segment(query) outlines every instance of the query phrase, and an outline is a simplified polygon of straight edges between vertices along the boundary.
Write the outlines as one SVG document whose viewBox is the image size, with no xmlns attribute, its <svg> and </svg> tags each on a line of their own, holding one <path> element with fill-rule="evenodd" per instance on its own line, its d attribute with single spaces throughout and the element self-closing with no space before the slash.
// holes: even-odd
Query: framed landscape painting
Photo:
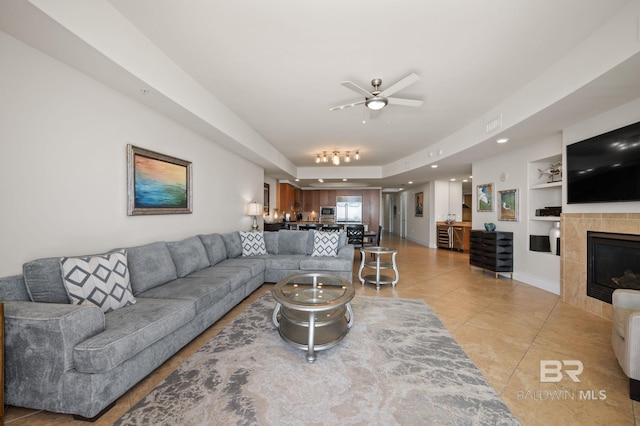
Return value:
<svg viewBox="0 0 640 426">
<path fill-rule="evenodd" d="M 505 190 L 499 191 L 499 199 L 500 205 L 499 212 L 499 220 L 504 221 L 518 221 L 518 189 L 511 189 L 509 190 Z"/>
<path fill-rule="evenodd" d="M 493 182 L 488 184 L 477 185 L 477 212 L 494 212 L 494 199 Z"/>
<path fill-rule="evenodd" d="M 192 166 L 191 162 L 130 145 L 127 145 L 128 183 L 128 215 L 175 214 L 192 213 Z"/>
</svg>

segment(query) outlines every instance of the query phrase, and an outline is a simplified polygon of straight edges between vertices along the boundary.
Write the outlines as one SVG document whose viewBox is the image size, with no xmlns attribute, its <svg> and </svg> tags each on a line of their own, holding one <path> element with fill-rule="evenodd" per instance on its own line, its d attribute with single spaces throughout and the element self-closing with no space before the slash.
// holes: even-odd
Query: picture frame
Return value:
<svg viewBox="0 0 640 426">
<path fill-rule="evenodd" d="M 419 193 L 415 193 L 415 217 L 423 217 L 424 203 L 424 196 L 423 192 L 417 192 Z"/>
<path fill-rule="evenodd" d="M 508 190 L 503 190 L 499 191 L 499 216 L 498 220 L 505 221 L 519 221 L 518 191 L 518 189 L 510 189 Z"/>
<path fill-rule="evenodd" d="M 264 198 L 263 202 L 264 210 L 264 214 L 269 215 L 270 207 L 269 201 L 270 199 L 270 186 L 268 183 L 264 183 Z"/>
<path fill-rule="evenodd" d="M 191 162 L 129 144 L 127 144 L 127 179 L 128 215 L 187 214 L 192 213 L 192 166 Z"/>
<path fill-rule="evenodd" d="M 476 194 L 477 202 L 477 212 L 493 212 L 495 204 L 494 187 L 493 183 L 488 183 L 486 184 L 477 185 L 477 190 Z"/>
</svg>

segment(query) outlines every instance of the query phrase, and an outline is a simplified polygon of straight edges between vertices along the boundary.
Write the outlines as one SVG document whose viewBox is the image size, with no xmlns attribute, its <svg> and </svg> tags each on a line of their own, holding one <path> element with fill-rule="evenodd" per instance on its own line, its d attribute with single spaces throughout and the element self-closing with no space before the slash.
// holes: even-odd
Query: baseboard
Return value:
<svg viewBox="0 0 640 426">
<path fill-rule="evenodd" d="M 557 295 L 560 295 L 560 283 L 547 280 L 542 278 L 521 273 L 514 271 L 513 277 L 517 280 L 540 289 L 550 292 Z"/>
<path fill-rule="evenodd" d="M 406 237 L 404 237 L 408 240 L 424 246 L 429 247 L 429 245 L 428 241 L 426 241 L 412 237 L 408 236 Z"/>
</svg>

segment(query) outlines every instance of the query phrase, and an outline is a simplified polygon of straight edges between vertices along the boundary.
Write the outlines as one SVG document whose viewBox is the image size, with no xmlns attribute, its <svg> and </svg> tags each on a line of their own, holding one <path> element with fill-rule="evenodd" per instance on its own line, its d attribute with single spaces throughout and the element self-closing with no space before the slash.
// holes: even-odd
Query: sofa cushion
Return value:
<svg viewBox="0 0 640 426">
<path fill-rule="evenodd" d="M 191 321 L 195 315 L 194 302 L 190 300 L 168 299 L 139 298 L 137 303 L 105 314 L 106 326 L 104 331 L 76 345 L 73 352 L 74 365 L 77 371 L 84 373 L 98 373 L 108 371 L 116 367 L 145 348 Z"/>
<path fill-rule="evenodd" d="M 17 275 L 0 278 L 0 301 L 29 301 L 30 299 L 24 280 L 23 275 Z"/>
<path fill-rule="evenodd" d="M 266 263 L 265 258 L 237 258 L 235 259 L 228 259 L 220 263 L 218 266 L 221 266 L 235 268 L 248 268 L 251 274 L 251 277 L 254 277 L 265 271 Z"/>
<path fill-rule="evenodd" d="M 215 266 L 215 265 L 223 260 L 227 259 L 227 254 L 224 242 L 220 234 L 208 234 L 206 235 L 199 235 L 199 239 L 200 238 L 205 248 L 211 266 Z"/>
<path fill-rule="evenodd" d="M 147 298 L 172 299 L 170 298 L 192 300 L 195 304 L 195 310 L 197 314 L 205 310 L 210 306 L 223 298 L 229 291 L 229 280 L 223 278 L 213 279 L 211 277 L 205 278 L 187 277 L 178 279 L 146 291 L 138 295 L 138 298 Z"/>
<path fill-rule="evenodd" d="M 149 289 L 173 280 L 177 278 L 177 271 L 170 252 L 165 242 L 158 242 L 127 249 L 128 260 L 131 283 L 134 295 Z"/>
<path fill-rule="evenodd" d="M 226 250 L 227 256 L 229 258 L 233 258 L 238 257 L 242 255 L 242 245 L 240 235 L 238 231 L 221 235 L 224 242 Z"/>
<path fill-rule="evenodd" d="M 327 232 L 315 231 L 314 234 L 314 240 L 313 251 L 311 255 L 313 257 L 337 257 L 338 246 L 339 238 L 339 234 L 335 232 Z"/>
<path fill-rule="evenodd" d="M 266 264 L 266 269 L 273 269 L 300 270 L 300 261 L 308 257 L 305 255 L 273 255 L 265 258 Z"/>
<path fill-rule="evenodd" d="M 265 246 L 268 254 L 278 254 L 278 244 L 279 236 L 278 232 L 265 232 L 263 234 L 265 241 Z"/>
<path fill-rule="evenodd" d="M 90 304 L 100 307 L 103 312 L 109 312 L 137 302 L 131 290 L 129 273 L 125 249 L 100 255 L 81 257 L 62 257 L 60 261 L 64 286 L 72 303 L 77 305 Z"/>
<path fill-rule="evenodd" d="M 300 260 L 299 269 L 303 271 L 315 272 L 334 271 L 351 271 L 353 266 L 353 262 L 354 261 L 340 258 L 326 257 L 306 257 Z"/>
<path fill-rule="evenodd" d="M 242 247 L 242 256 L 254 256 L 265 255 L 267 254 L 264 237 L 262 232 L 247 232 L 241 231 L 240 235 Z"/>
<path fill-rule="evenodd" d="M 347 237 L 346 232 L 339 232 L 339 237 L 338 248 L 341 248 L 347 244 Z"/>
<path fill-rule="evenodd" d="M 54 258 L 44 258 L 28 262 L 23 265 L 23 274 L 26 286 L 29 296 L 33 302 L 60 303 L 66 304 L 70 303 L 70 301 L 63 283 L 60 265 L 60 257 Z"/>
<path fill-rule="evenodd" d="M 209 259 L 205 248 L 199 237 L 192 237 L 179 241 L 171 242 L 167 242 L 167 246 L 171 254 L 176 270 L 178 277 L 184 277 L 193 272 L 210 266 Z"/>
<path fill-rule="evenodd" d="M 203 278 L 215 280 L 226 280 L 229 284 L 229 291 L 232 292 L 241 287 L 246 286 L 246 283 L 252 278 L 250 269 L 246 268 L 228 267 L 217 265 L 214 267 L 207 268 L 193 273 L 187 278 Z"/>
<path fill-rule="evenodd" d="M 278 254 L 287 254 L 300 255 L 311 254 L 311 250 L 307 254 L 308 239 L 311 232 L 309 231 L 287 230 L 278 231 L 279 236 L 278 245 Z"/>
</svg>

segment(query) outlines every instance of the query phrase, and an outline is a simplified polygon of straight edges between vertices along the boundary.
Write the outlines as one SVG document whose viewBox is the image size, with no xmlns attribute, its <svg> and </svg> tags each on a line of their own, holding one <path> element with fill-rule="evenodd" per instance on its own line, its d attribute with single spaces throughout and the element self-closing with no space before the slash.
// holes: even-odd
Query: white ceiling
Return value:
<svg viewBox="0 0 640 426">
<path fill-rule="evenodd" d="M 531 116 L 509 129 L 510 143 L 496 147 L 494 133 L 472 147 L 454 155 L 443 154 L 437 171 L 423 164 L 413 167 L 407 159 L 438 144 L 478 119 L 489 120 L 487 114 L 568 55 L 631 1 L 627 0 L 394 0 L 327 0 L 320 2 L 284 0 L 255 1 L 167 0 L 108 0 L 111 5 L 167 57 L 252 128 L 295 167 L 285 170 L 267 159 L 262 162 L 267 174 L 280 178 L 303 177 L 302 187 L 321 177 L 349 177 L 352 183 L 394 188 L 411 180 L 417 184 L 433 179 L 466 178 L 471 172 L 471 161 L 511 149 L 558 133 L 563 127 L 640 96 L 640 62 L 637 58 L 623 63 L 544 109 L 532 112 Z M 382 90 L 413 71 L 422 79 L 394 96 L 424 100 L 422 108 L 387 106 L 376 120 L 370 120 L 364 105 L 331 112 L 328 108 L 359 99 L 358 95 L 339 84 L 347 79 L 369 90 L 372 78 L 382 78 Z M 335 166 L 314 164 L 315 154 L 333 150 L 359 150 L 363 158 L 353 167 L 340 166 L 339 170 L 326 171 Z M 0 28 L 42 49 L 45 41 L 33 42 L 34 30 L 4 20 Z M 69 53 L 57 52 L 58 57 L 83 70 L 81 59 L 69 59 Z M 27 26 L 30 18 L 22 11 L 17 17 Z M 400 173 L 393 163 L 407 163 Z"/>
</svg>

